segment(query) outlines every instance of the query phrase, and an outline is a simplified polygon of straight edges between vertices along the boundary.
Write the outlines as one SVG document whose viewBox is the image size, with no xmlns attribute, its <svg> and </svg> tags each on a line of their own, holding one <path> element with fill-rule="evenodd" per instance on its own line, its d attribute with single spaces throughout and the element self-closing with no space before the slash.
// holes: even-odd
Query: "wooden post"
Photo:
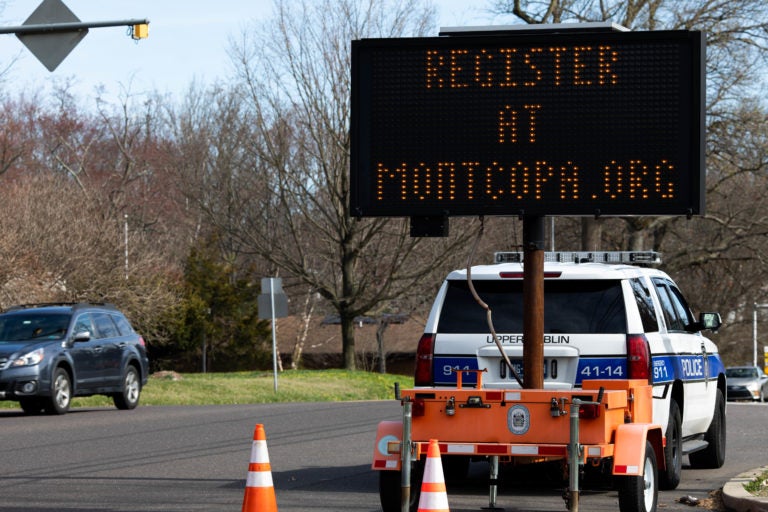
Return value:
<svg viewBox="0 0 768 512">
<path fill-rule="evenodd" d="M 543 216 L 523 217 L 523 238 L 524 254 L 523 277 L 523 328 L 524 346 L 523 351 L 524 389 L 543 389 L 543 371 L 544 359 L 543 355 L 544 327 L 544 260 L 545 224 Z"/>
</svg>

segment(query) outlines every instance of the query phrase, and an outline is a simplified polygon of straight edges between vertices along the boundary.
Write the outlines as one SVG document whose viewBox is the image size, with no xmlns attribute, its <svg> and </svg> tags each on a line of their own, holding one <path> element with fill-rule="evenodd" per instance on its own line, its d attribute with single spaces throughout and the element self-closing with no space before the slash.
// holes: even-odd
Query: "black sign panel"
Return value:
<svg viewBox="0 0 768 512">
<path fill-rule="evenodd" d="M 353 216 L 553 215 L 690 215 L 703 213 L 704 42 L 701 32 L 665 31 L 649 32 L 558 33 L 359 40 L 352 43 L 351 205 Z"/>
</svg>

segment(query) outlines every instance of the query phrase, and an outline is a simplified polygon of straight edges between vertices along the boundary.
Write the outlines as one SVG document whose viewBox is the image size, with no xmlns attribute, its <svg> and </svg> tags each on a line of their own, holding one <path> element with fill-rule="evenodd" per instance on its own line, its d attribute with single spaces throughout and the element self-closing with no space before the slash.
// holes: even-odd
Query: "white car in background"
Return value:
<svg viewBox="0 0 768 512">
<path fill-rule="evenodd" d="M 750 400 L 758 402 L 765 402 L 768 398 L 768 375 L 766 375 L 762 368 L 755 366 L 739 366 L 726 368 L 727 388 L 727 401 L 746 400 Z"/>
</svg>

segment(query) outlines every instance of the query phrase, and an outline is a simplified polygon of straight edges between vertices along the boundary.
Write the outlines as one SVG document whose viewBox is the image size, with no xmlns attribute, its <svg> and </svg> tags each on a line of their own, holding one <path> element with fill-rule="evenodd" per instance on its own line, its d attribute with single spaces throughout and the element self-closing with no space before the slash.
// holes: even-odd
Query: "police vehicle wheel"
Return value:
<svg viewBox="0 0 768 512">
<path fill-rule="evenodd" d="M 659 474 L 659 485 L 662 490 L 671 490 L 676 488 L 679 484 L 681 476 L 682 464 L 682 426 L 681 415 L 679 407 L 673 398 L 670 404 L 670 410 L 667 428 L 665 434 L 667 444 L 664 450 L 665 470 Z"/>
<path fill-rule="evenodd" d="M 51 396 L 45 407 L 46 411 L 50 414 L 64 414 L 69 411 L 72 395 L 72 389 L 70 377 L 66 370 L 62 368 L 57 368 L 53 374 L 51 392 Z"/>
<path fill-rule="evenodd" d="M 401 512 L 401 471 L 379 471 L 379 487 L 380 501 L 382 508 L 382 512 Z M 411 477 L 409 507 L 409 512 L 417 512 L 424 466 L 424 460 L 412 464 L 411 471 Z"/>
<path fill-rule="evenodd" d="M 657 507 L 658 495 L 657 461 L 653 447 L 650 442 L 646 442 L 643 476 L 625 476 L 617 478 L 619 499 L 619 510 L 622 512 L 655 512 Z"/>
<path fill-rule="evenodd" d="M 698 469 L 714 469 L 722 467 L 725 458 L 726 442 L 726 433 L 725 400 L 722 393 L 718 388 L 716 396 L 715 409 L 712 421 L 703 439 L 709 443 L 705 449 L 689 454 L 689 461 L 692 467 Z"/>
<path fill-rule="evenodd" d="M 137 370 L 134 366 L 128 366 L 123 381 L 122 391 L 113 395 L 113 401 L 116 407 L 121 410 L 129 410 L 134 409 L 138 405 L 141 391 L 141 385 Z"/>
</svg>

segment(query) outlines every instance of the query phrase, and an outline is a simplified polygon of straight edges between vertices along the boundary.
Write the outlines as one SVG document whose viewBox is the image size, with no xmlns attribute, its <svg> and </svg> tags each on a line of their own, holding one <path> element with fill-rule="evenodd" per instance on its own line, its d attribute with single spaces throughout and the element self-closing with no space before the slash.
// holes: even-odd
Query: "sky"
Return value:
<svg viewBox="0 0 768 512">
<path fill-rule="evenodd" d="M 87 96 L 94 94 L 96 88 L 102 85 L 110 96 L 129 91 L 133 94 L 155 91 L 181 97 L 193 81 L 208 84 L 232 75 L 232 68 L 227 53 L 229 38 L 240 34 L 250 21 L 269 18 L 272 0 L 63 0 L 66 6 L 83 22 L 95 22 L 149 19 L 149 37 L 135 42 L 128 34 L 128 26 L 93 28 L 52 73 L 48 71 L 14 34 L 0 34 L 0 62 L 3 66 L 13 58 L 17 59 L 3 85 L 12 91 L 50 89 L 56 85 L 70 83 L 78 95 Z M 488 0 L 431 0 L 438 9 L 440 26 L 469 26 L 494 24 L 494 20 L 487 12 Z M 21 25 L 43 0 L 3 0 L 4 7 L 0 12 L 0 26 L 9 27 Z"/>
</svg>

